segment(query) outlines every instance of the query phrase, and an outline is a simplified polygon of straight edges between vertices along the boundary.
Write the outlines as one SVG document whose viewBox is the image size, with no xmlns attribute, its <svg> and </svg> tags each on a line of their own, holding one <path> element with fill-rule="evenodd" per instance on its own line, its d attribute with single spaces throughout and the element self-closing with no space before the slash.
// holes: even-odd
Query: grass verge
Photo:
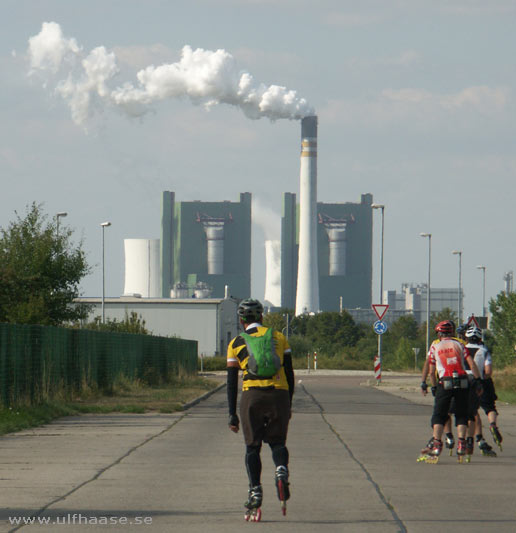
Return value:
<svg viewBox="0 0 516 533">
<path fill-rule="evenodd" d="M 131 382 L 119 378 L 111 394 L 106 395 L 98 391 L 88 390 L 69 401 L 54 401 L 34 406 L 22 406 L 0 409 L 0 435 L 42 425 L 60 417 L 89 413 L 104 414 L 116 412 L 121 413 L 145 413 L 149 412 L 170 413 L 182 410 L 184 405 L 189 402 L 217 387 L 220 381 L 196 376 L 179 378 L 165 385 L 150 387 L 138 382 Z"/>
<path fill-rule="evenodd" d="M 500 370 L 495 370 L 493 379 L 496 391 L 499 401 L 511 404 L 516 404 L 516 366 L 512 365 Z"/>
</svg>

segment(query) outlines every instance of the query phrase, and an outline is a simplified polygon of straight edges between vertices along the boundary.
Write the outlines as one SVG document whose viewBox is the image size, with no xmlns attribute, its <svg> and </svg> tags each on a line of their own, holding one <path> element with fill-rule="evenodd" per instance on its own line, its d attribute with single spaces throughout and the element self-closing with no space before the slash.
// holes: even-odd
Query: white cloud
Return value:
<svg viewBox="0 0 516 533">
<path fill-rule="evenodd" d="M 494 117 L 508 108 L 512 103 L 512 93 L 510 89 L 505 87 L 471 86 L 454 93 L 434 93 L 424 89 L 416 88 L 386 89 L 368 99 L 342 100 L 330 100 L 325 107 L 319 108 L 319 115 L 325 122 L 336 123 L 349 123 L 366 124 L 376 126 L 383 126 L 404 120 L 425 120 L 425 126 L 444 120 L 448 121 L 450 112 L 472 119 L 477 115 Z"/>
<path fill-rule="evenodd" d="M 407 88 L 398 90 L 386 89 L 380 94 L 383 100 L 407 104 L 409 105 L 418 104 L 426 104 L 435 109 L 450 110 L 464 108 L 490 114 L 498 112 L 504 109 L 509 100 L 510 93 L 509 89 L 504 87 L 473 86 L 464 89 L 456 93 L 444 94 L 433 93 L 420 89 Z"/>
<path fill-rule="evenodd" d="M 132 69 L 139 70 L 150 64 L 159 64 L 171 61 L 176 61 L 178 57 L 177 51 L 174 51 L 162 44 L 154 44 L 146 46 L 142 45 L 121 46 L 117 46 L 112 49 L 121 65 L 126 65 Z"/>
<path fill-rule="evenodd" d="M 259 69 L 269 72 L 271 76 L 278 72 L 284 72 L 287 68 L 290 76 L 293 71 L 301 72 L 306 69 L 306 65 L 302 57 L 294 53 L 285 51 L 270 51 L 241 47 L 234 50 L 233 54 L 240 64 L 252 70 Z"/>
<path fill-rule="evenodd" d="M 352 12 L 348 11 L 344 12 L 340 11 L 330 11 L 323 14 L 322 19 L 323 23 L 332 26 L 344 28 L 363 27 L 375 24 L 381 21 L 382 17 L 381 13 L 377 12 Z"/>
<path fill-rule="evenodd" d="M 379 67 L 399 67 L 406 68 L 411 67 L 420 63 L 422 58 L 421 54 L 414 50 L 405 50 L 393 56 L 370 58 L 354 57 L 346 61 L 348 67 L 353 69 L 358 68 L 363 68 L 376 69 Z"/>
<path fill-rule="evenodd" d="M 458 0 L 446 1 L 442 0 L 437 5 L 438 9 L 447 13 L 462 15 L 475 15 L 506 14 L 516 12 L 516 3 L 512 0 L 491 0 L 487 1 L 483 0 Z"/>
</svg>

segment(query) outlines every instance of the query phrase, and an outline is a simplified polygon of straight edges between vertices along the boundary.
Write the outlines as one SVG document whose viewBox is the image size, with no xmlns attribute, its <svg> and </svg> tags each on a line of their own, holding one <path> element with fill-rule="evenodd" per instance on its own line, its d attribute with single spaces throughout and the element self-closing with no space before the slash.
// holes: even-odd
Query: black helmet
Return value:
<svg viewBox="0 0 516 533">
<path fill-rule="evenodd" d="M 465 333 L 468 328 L 468 324 L 466 323 L 459 325 L 456 330 L 457 335 L 461 335 L 465 334 Z"/>
<path fill-rule="evenodd" d="M 262 316 L 264 310 L 263 306 L 260 301 L 254 299 L 245 299 L 240 302 L 237 312 L 238 316 L 246 322 L 249 322 L 257 320 Z"/>
</svg>

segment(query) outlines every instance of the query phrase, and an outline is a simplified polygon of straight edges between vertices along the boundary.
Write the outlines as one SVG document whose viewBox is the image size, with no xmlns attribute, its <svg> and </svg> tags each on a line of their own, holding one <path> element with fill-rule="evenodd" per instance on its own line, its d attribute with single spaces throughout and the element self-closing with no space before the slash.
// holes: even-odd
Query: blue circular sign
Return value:
<svg viewBox="0 0 516 533">
<path fill-rule="evenodd" d="M 386 332 L 387 330 L 387 325 L 386 323 L 379 320 L 374 323 L 373 328 L 375 332 L 376 333 L 380 335 Z"/>
</svg>

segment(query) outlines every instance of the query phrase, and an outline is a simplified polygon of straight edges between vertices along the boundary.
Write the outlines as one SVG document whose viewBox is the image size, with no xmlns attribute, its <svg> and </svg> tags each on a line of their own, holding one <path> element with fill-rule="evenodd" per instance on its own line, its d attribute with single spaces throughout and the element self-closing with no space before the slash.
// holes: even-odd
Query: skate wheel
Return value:
<svg viewBox="0 0 516 533">
<path fill-rule="evenodd" d="M 259 508 L 255 510 L 253 514 L 253 521 L 258 522 L 261 520 L 261 509 Z"/>
<path fill-rule="evenodd" d="M 246 512 L 245 515 L 245 520 L 248 521 L 250 520 L 251 516 L 249 512 Z"/>
<path fill-rule="evenodd" d="M 286 516 L 286 510 L 287 510 L 286 506 L 286 502 L 281 502 L 281 509 L 283 516 Z"/>
</svg>

